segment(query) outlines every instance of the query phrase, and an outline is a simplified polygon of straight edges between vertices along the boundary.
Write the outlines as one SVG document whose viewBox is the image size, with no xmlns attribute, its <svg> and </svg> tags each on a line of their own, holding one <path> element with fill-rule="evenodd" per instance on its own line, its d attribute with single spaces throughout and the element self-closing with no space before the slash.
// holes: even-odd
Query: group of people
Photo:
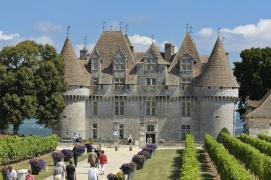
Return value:
<svg viewBox="0 0 271 180">
<path fill-rule="evenodd" d="M 57 162 L 55 169 L 53 170 L 53 174 L 54 180 L 64 180 L 66 176 L 66 179 L 69 180 L 76 180 L 76 170 L 72 160 L 70 160 L 69 163 L 70 164 L 66 166 L 64 162 L 63 161 Z"/>
<path fill-rule="evenodd" d="M 103 175 L 107 164 L 108 163 L 107 159 L 107 155 L 106 157 L 104 150 L 98 151 L 100 150 L 96 149 L 93 148 L 89 154 L 88 159 L 88 163 L 90 164 L 90 168 L 88 172 L 88 180 L 97 180 L 98 178 L 99 173 L 98 172 L 99 167 L 101 168 L 101 172 L 100 175 Z"/>
<path fill-rule="evenodd" d="M 7 168 L 6 177 L 7 175 L 7 180 L 17 180 L 18 176 L 17 171 L 13 168 L 11 167 L 13 166 L 8 166 Z M 27 174 L 25 178 L 25 180 L 34 180 L 34 177 L 32 176 L 32 172 L 33 171 L 29 170 L 28 169 Z"/>
</svg>

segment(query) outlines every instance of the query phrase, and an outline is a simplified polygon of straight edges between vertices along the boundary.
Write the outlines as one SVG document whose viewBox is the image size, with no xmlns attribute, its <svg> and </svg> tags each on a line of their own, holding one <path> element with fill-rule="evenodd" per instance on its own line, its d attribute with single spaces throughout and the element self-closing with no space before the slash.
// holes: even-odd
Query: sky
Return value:
<svg viewBox="0 0 271 180">
<path fill-rule="evenodd" d="M 159 46 L 162 52 L 164 42 L 171 42 L 175 44 L 178 49 L 186 31 L 186 24 L 192 27 L 192 36 L 201 55 L 207 55 L 211 52 L 218 34 L 217 30 L 220 29 L 220 36 L 223 40 L 226 49 L 230 54 L 230 63 L 240 60 L 239 54 L 244 49 L 254 47 L 264 47 L 271 46 L 271 15 L 270 10 L 271 4 L 270 0 L 196 0 L 138 0 L 134 1 L 128 0 L 78 0 L 74 1 L 70 0 L 48 0 L 44 1 L 30 0 L 1 0 L 0 23 L 0 49 L 8 45 L 14 45 L 19 42 L 25 40 L 30 39 L 43 44 L 48 43 L 54 46 L 60 53 L 66 36 L 66 30 L 67 26 L 71 26 L 70 35 L 77 54 L 85 41 L 85 36 L 88 49 L 92 49 L 103 30 L 103 22 L 105 22 L 105 30 L 120 30 L 120 22 L 122 22 L 122 29 L 125 34 L 125 25 L 128 24 L 128 34 L 137 51 L 144 51 L 153 40 Z"/>
</svg>

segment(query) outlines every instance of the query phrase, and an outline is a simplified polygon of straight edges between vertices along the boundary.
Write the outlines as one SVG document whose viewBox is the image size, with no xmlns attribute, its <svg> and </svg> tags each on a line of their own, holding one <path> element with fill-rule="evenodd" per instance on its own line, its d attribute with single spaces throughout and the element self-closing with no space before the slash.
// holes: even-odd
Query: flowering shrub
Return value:
<svg viewBox="0 0 271 180">
<path fill-rule="evenodd" d="M 41 159 L 35 157 L 29 160 L 29 164 L 30 164 L 32 169 L 37 169 L 38 170 L 45 169 L 46 165 L 45 161 Z"/>
<path fill-rule="evenodd" d="M 150 157 L 150 153 L 147 151 L 143 151 L 143 150 L 139 152 L 138 151 L 138 155 L 142 155 L 146 158 L 144 159 L 149 159 Z"/>
<path fill-rule="evenodd" d="M 52 157 L 54 161 L 59 162 L 63 159 L 64 159 L 64 154 L 63 153 L 58 151 L 54 151 L 52 154 Z"/>
<path fill-rule="evenodd" d="M 115 174 L 111 174 L 113 173 L 108 174 L 107 179 L 110 180 L 125 180 L 125 177 L 123 173 L 122 172 L 118 172 Z"/>
<path fill-rule="evenodd" d="M 76 145 L 74 149 L 74 152 L 72 153 L 74 153 L 78 156 L 82 155 L 85 151 L 86 147 L 85 149 L 85 145 Z"/>
<path fill-rule="evenodd" d="M 88 143 L 86 144 L 85 145 L 85 146 L 87 150 L 87 152 L 92 152 L 90 151 L 95 148 L 94 147 L 92 144 Z"/>
<path fill-rule="evenodd" d="M 68 149 L 64 149 L 60 151 L 64 154 L 64 161 L 68 161 L 73 157 L 73 153 L 72 150 Z"/>
<path fill-rule="evenodd" d="M 150 155 L 155 151 L 157 147 L 156 144 L 146 144 L 146 145 L 143 149 L 143 151 L 147 151 Z"/>
<path fill-rule="evenodd" d="M 127 163 L 123 164 L 120 168 L 121 169 L 123 173 L 128 175 L 135 170 L 136 166 L 136 164 L 132 162 L 131 163 Z"/>
<path fill-rule="evenodd" d="M 143 155 L 134 155 L 132 159 L 132 163 L 133 161 L 136 165 L 137 170 L 138 169 L 142 169 L 144 164 L 145 158 Z"/>
</svg>

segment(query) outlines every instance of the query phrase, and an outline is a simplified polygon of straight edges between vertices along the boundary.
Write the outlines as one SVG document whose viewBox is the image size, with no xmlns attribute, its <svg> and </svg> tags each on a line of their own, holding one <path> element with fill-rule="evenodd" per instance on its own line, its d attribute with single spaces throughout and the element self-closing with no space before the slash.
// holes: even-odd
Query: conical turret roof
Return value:
<svg viewBox="0 0 271 180">
<path fill-rule="evenodd" d="M 182 57 L 188 54 L 189 55 L 193 57 L 195 61 L 193 70 L 194 76 L 198 76 L 200 73 L 201 68 L 201 64 L 199 54 L 197 50 L 196 46 L 191 36 L 188 32 L 186 32 L 184 40 L 183 40 L 181 45 L 169 68 L 168 71 L 169 72 L 177 75 L 179 72 L 179 65 L 180 59 L 184 58 Z"/>
<path fill-rule="evenodd" d="M 233 73 L 229 65 L 227 56 L 222 42 L 219 37 L 218 38 L 213 49 L 206 66 L 204 70 L 200 76 L 197 79 L 195 83 L 196 86 L 200 86 L 211 87 L 211 86 L 216 87 L 239 87 L 239 86 Z"/>
<path fill-rule="evenodd" d="M 67 37 L 64 44 L 61 54 L 64 60 L 65 71 L 64 75 L 65 81 L 66 81 L 68 85 L 89 86 L 90 84 L 90 75 L 87 71 L 85 67 L 86 61 L 80 60 L 77 59 L 75 52 L 73 48 L 72 43 L 69 37 Z"/>
</svg>

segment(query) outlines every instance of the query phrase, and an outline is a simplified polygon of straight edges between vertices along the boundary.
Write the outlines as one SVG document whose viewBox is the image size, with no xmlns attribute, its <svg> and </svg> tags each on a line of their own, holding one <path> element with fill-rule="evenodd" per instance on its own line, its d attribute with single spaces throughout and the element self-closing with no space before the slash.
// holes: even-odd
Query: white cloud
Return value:
<svg viewBox="0 0 271 180">
<path fill-rule="evenodd" d="M 10 34 L 3 31 L 0 31 L 0 42 L 2 40 L 6 41 L 15 39 L 16 38 L 20 37 L 20 34 L 18 33 L 14 33 Z"/>
<path fill-rule="evenodd" d="M 29 38 L 37 43 L 45 45 L 46 44 L 54 45 L 54 41 L 48 36 L 42 35 L 42 36 L 31 38 Z"/>
<path fill-rule="evenodd" d="M 152 42 L 156 43 L 157 42 L 154 38 L 152 41 L 152 38 L 148 36 L 143 36 L 138 34 L 134 34 L 134 35 L 129 36 L 129 38 L 136 51 L 146 51 L 148 47 L 149 47 Z"/>
<path fill-rule="evenodd" d="M 80 54 L 80 49 L 81 51 L 84 47 L 84 44 L 77 44 L 75 47 L 76 54 L 79 56 Z M 95 44 L 88 44 L 87 43 L 86 48 L 88 51 L 88 53 L 91 53 L 93 48 L 95 47 Z"/>
<path fill-rule="evenodd" d="M 225 47 L 225 49 L 231 53 L 240 53 L 242 50 L 253 47 L 262 47 L 271 46 L 271 19 L 260 19 L 257 23 L 253 24 L 239 25 L 235 27 L 231 28 L 227 28 L 227 27 L 221 29 L 220 31 L 221 33 L 221 37 L 225 37 L 224 43 Z M 209 51 L 210 52 L 214 44 L 209 42 L 214 42 L 217 37 L 217 32 L 213 28 L 207 27 L 206 28 L 202 28 L 197 34 L 196 32 L 196 38 L 197 44 L 199 49 L 205 52 Z"/>
<path fill-rule="evenodd" d="M 36 28 L 40 31 L 44 33 L 52 33 L 63 32 L 64 30 L 64 28 L 60 25 L 53 24 L 52 22 L 43 22 L 41 21 L 36 23 Z"/>
</svg>

